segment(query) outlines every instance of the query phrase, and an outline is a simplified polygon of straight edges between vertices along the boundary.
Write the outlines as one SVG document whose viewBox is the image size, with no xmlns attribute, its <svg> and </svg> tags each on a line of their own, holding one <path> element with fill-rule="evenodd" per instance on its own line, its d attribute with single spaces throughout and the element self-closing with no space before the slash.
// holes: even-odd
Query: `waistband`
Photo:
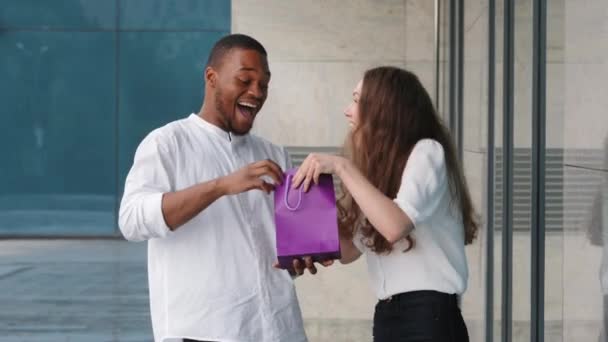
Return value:
<svg viewBox="0 0 608 342">
<path fill-rule="evenodd" d="M 430 290 L 421 290 L 419 291 L 413 291 L 396 294 L 388 297 L 384 299 L 378 301 L 382 303 L 407 301 L 415 299 L 428 298 L 432 298 L 450 303 L 454 303 L 458 304 L 458 294 L 449 294 L 441 292 Z"/>
</svg>

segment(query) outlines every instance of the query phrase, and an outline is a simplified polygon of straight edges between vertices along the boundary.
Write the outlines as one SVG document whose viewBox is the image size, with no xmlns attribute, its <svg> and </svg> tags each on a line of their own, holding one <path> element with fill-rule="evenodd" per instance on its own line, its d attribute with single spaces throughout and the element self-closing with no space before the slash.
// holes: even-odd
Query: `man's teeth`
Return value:
<svg viewBox="0 0 608 342">
<path fill-rule="evenodd" d="M 254 109 L 258 108 L 257 107 L 256 105 L 248 103 L 241 102 L 240 104 L 239 102 L 239 105 L 247 107 Z"/>
</svg>

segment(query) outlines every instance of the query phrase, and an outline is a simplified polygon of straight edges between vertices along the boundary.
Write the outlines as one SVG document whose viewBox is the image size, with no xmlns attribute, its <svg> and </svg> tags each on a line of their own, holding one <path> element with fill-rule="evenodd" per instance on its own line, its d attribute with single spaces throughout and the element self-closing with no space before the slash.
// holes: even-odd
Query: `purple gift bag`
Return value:
<svg viewBox="0 0 608 342">
<path fill-rule="evenodd" d="M 318 185 L 312 184 L 308 192 L 303 192 L 303 185 L 296 189 L 292 189 L 292 179 L 298 169 L 294 168 L 285 172 L 285 180 L 282 185 L 276 187 L 274 194 L 277 252 L 278 260 L 282 268 L 288 269 L 293 268 L 293 259 L 309 256 L 315 261 L 322 261 L 340 258 L 340 251 L 337 216 L 336 201 L 332 176 L 324 174 L 320 176 Z"/>
</svg>

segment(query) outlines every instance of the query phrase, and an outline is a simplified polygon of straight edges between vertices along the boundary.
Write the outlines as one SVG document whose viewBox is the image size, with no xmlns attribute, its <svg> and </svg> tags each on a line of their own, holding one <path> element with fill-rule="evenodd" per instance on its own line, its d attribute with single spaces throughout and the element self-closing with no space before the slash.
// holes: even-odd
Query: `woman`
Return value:
<svg viewBox="0 0 608 342">
<path fill-rule="evenodd" d="M 414 73 L 392 67 L 380 67 L 367 71 L 353 92 L 353 101 L 344 112 L 351 127 L 345 150 L 347 157 L 319 154 L 312 154 L 307 157 L 293 179 L 293 188 L 303 185 L 305 191 L 324 173 L 334 174 L 341 179 L 343 193 L 338 202 L 342 258 L 341 263 L 351 263 L 365 253 L 372 285 L 379 300 L 375 310 L 373 333 L 375 342 L 394 341 L 468 341 L 468 333 L 456 299 L 466 290 L 468 271 L 464 246 L 474 240 L 478 228 L 473 207 L 462 170 L 457 159 L 451 137 L 434 110 L 430 97 Z"/>
</svg>

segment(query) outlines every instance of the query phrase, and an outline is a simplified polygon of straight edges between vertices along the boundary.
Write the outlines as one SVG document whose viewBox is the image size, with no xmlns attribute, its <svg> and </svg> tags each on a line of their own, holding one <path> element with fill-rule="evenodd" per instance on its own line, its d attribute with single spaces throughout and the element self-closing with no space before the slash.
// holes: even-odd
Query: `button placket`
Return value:
<svg viewBox="0 0 608 342">
<path fill-rule="evenodd" d="M 260 296 L 260 311 L 265 329 L 262 331 L 272 331 L 270 319 L 271 315 L 269 294 L 263 284 L 266 279 L 264 269 L 266 265 L 262 265 L 264 258 L 260 257 L 259 253 L 263 246 L 262 246 L 253 230 L 257 227 L 252 226 L 252 222 L 254 222 L 252 208 L 249 202 L 249 196 L 247 192 L 236 195 L 242 211 L 245 216 L 245 222 L 248 226 L 248 233 L 253 245 L 254 250 L 252 252 L 256 258 L 257 276 L 258 281 L 257 285 Z M 231 143 L 231 154 L 233 158 L 233 161 L 237 169 L 244 167 L 252 162 L 242 158 L 239 152 L 239 147 L 233 140 Z"/>
</svg>

